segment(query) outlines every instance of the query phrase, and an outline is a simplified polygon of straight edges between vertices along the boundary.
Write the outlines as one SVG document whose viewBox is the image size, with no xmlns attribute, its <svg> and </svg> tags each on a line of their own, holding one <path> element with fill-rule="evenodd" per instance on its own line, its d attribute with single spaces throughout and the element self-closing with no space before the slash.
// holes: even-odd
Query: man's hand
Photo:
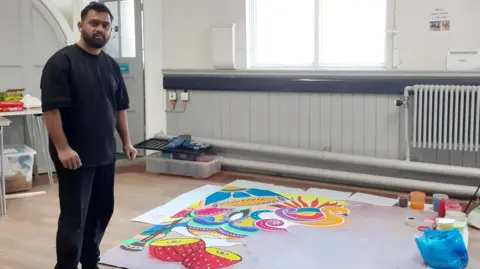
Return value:
<svg viewBox="0 0 480 269">
<path fill-rule="evenodd" d="M 125 154 L 128 160 L 131 161 L 135 159 L 137 154 L 137 150 L 130 144 L 125 144 L 123 148 Z"/>
<path fill-rule="evenodd" d="M 63 166 L 65 168 L 73 170 L 80 168 L 82 165 L 81 161 L 78 154 L 72 149 L 70 147 L 61 150 L 57 150 L 59 159 Z"/>
</svg>

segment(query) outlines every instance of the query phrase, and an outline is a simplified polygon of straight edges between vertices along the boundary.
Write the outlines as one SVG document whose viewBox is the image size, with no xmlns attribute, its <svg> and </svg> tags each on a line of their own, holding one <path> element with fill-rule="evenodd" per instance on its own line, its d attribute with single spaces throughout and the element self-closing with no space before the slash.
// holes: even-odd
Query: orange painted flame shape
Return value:
<svg viewBox="0 0 480 269">
<path fill-rule="evenodd" d="M 351 212 L 342 205 L 339 205 L 338 202 L 326 202 L 320 205 L 318 197 L 309 204 L 303 200 L 302 196 L 298 196 L 297 200 L 293 198 L 289 201 L 274 206 L 280 209 L 275 210 L 275 214 L 281 218 L 296 223 L 307 226 L 324 227 L 328 227 L 340 225 L 344 223 L 346 219 L 341 215 L 346 216 Z M 300 209 L 314 209 L 306 214 Z"/>
<path fill-rule="evenodd" d="M 302 196 L 297 196 L 299 197 L 295 200 L 292 196 L 291 200 L 284 202 L 280 204 L 274 205 L 276 207 L 287 208 L 320 208 L 328 206 L 336 206 L 341 207 L 344 205 L 339 205 L 338 202 L 331 202 L 329 201 L 319 205 L 319 201 L 317 197 L 314 201 L 312 201 L 310 205 L 304 201 L 303 200 Z"/>
</svg>

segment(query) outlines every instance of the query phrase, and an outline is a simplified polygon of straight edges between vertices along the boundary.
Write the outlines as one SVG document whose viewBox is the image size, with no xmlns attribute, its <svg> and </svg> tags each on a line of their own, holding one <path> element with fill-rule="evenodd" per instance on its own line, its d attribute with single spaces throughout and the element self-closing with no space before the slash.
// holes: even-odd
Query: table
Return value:
<svg viewBox="0 0 480 269">
<path fill-rule="evenodd" d="M 0 189 L 0 215 L 6 215 L 7 211 L 6 202 L 5 174 L 4 165 L 4 141 L 3 136 L 4 132 L 3 131 L 4 127 L 11 125 L 11 121 L 3 117 L 0 117 L 0 166 L 1 172 Z"/>
<path fill-rule="evenodd" d="M 45 129 L 41 128 L 44 126 L 43 113 L 41 108 L 32 108 L 30 109 L 25 109 L 22 111 L 0 112 L 0 117 L 6 117 L 21 116 L 25 117 L 25 125 L 28 137 L 30 144 L 34 144 L 34 136 L 32 131 L 30 128 L 29 120 L 33 120 L 40 135 L 40 139 L 41 147 L 43 151 L 45 160 L 47 167 L 47 171 L 50 185 L 53 186 L 54 184 L 52 168 L 48 148 L 48 135 Z M 35 175 L 38 175 L 38 165 L 36 161 L 34 162 L 35 170 Z"/>
</svg>

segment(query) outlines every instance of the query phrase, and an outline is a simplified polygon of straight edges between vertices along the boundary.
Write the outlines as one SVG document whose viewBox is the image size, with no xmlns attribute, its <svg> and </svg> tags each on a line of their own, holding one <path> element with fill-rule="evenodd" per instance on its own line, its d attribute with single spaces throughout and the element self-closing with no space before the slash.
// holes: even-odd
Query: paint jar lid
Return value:
<svg viewBox="0 0 480 269">
<path fill-rule="evenodd" d="M 455 219 L 445 218 L 437 218 L 436 221 L 437 225 L 454 225 L 456 221 Z"/>
<path fill-rule="evenodd" d="M 415 200 L 425 200 L 426 196 L 427 195 L 423 192 L 416 191 L 412 191 L 410 194 L 410 198 L 412 201 Z"/>
<path fill-rule="evenodd" d="M 432 198 L 435 200 L 448 200 L 449 198 L 449 196 L 445 194 L 437 193 L 438 194 L 433 194 Z"/>
<path fill-rule="evenodd" d="M 446 203 L 446 206 L 454 206 L 452 207 L 460 206 L 460 203 L 458 202 L 449 200 L 449 201 L 444 202 Z"/>
<path fill-rule="evenodd" d="M 459 205 L 452 205 L 446 204 L 445 207 L 446 211 L 450 211 L 448 210 L 455 211 L 462 211 L 462 207 Z"/>
<path fill-rule="evenodd" d="M 419 196 L 426 196 L 425 192 L 417 191 L 412 191 L 410 194 L 410 196 L 414 196 L 412 195 Z"/>
</svg>

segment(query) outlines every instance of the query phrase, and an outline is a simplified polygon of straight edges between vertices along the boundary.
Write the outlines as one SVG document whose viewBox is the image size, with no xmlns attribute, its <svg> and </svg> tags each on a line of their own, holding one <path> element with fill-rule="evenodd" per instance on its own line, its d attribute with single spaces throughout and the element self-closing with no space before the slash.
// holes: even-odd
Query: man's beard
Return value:
<svg viewBox="0 0 480 269">
<path fill-rule="evenodd" d="M 89 47 L 99 49 L 103 48 L 107 43 L 109 40 L 109 39 L 102 35 L 103 39 L 97 39 L 96 36 L 101 34 L 97 34 L 93 36 L 89 36 L 86 32 L 82 32 L 82 37 L 85 42 Z"/>
</svg>

